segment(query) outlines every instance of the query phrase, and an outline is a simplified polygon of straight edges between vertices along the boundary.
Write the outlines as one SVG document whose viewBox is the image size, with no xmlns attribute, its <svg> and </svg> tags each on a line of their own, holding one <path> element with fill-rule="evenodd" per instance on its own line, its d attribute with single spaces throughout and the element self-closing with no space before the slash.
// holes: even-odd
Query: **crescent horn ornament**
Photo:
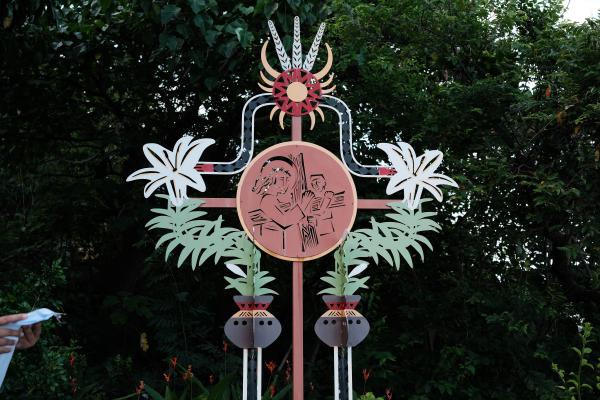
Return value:
<svg viewBox="0 0 600 400">
<path fill-rule="evenodd" d="M 315 74 L 315 77 L 319 80 L 320 80 L 325 76 L 327 75 L 331 68 L 333 63 L 333 56 L 331 47 L 326 42 L 325 44 L 327 51 L 327 60 L 326 64 L 322 70 Z"/>
<path fill-rule="evenodd" d="M 261 53 L 261 61 L 266 71 L 270 75 L 274 78 L 276 78 L 281 74 L 271 66 L 268 61 L 266 51 L 269 41 L 265 41 L 262 48 Z"/>
<path fill-rule="evenodd" d="M 333 63 L 333 56 L 331 47 L 326 43 L 327 59 L 323 68 L 316 74 L 311 71 L 316 58 L 323 33 L 326 25 L 321 24 L 318 32 L 308 53 L 303 57 L 301 48 L 300 33 L 300 20 L 296 16 L 294 23 L 292 57 L 291 61 L 272 21 L 268 23 L 271 35 L 271 39 L 264 42 L 261 51 L 261 60 L 264 70 L 259 72 L 260 78 L 258 85 L 265 93 L 273 96 L 275 106 L 271 111 L 269 119 L 273 119 L 277 111 L 279 111 L 279 124 L 283 130 L 285 126 L 284 119 L 286 115 L 294 117 L 308 116 L 311 122 L 310 129 L 314 129 L 317 112 L 322 119 L 324 119 L 323 111 L 319 108 L 324 96 L 334 91 L 336 86 L 332 84 L 334 77 L 332 73 L 327 79 L 323 79 L 331 70 Z M 269 41 L 273 42 L 282 69 L 280 71 L 269 63 L 267 56 L 267 49 Z"/>
</svg>

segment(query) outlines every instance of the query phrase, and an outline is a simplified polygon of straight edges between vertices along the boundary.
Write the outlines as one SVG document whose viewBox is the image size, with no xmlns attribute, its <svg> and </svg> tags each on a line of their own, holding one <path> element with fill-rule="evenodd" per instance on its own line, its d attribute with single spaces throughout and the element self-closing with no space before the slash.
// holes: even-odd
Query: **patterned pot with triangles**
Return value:
<svg viewBox="0 0 600 400">
<path fill-rule="evenodd" d="M 362 297 L 358 295 L 345 296 L 325 295 L 321 297 L 329 309 L 315 322 L 315 331 L 320 340 L 332 347 L 354 347 L 363 341 L 369 333 L 370 327 L 369 323 L 366 318 L 355 309 Z"/>
<path fill-rule="evenodd" d="M 258 296 L 243 296 L 239 295 L 233 297 L 235 302 L 239 309 L 225 324 L 225 333 L 229 340 L 235 345 L 240 348 L 246 349 L 255 348 L 265 348 L 274 342 L 279 336 L 281 332 L 281 323 L 267 309 L 273 300 L 273 296 L 268 295 Z"/>
</svg>

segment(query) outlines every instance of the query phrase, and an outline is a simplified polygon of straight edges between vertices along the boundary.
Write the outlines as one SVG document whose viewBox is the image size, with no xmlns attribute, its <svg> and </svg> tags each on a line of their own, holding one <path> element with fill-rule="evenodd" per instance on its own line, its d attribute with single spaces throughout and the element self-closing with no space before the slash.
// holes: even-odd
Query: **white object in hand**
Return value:
<svg viewBox="0 0 600 400">
<path fill-rule="evenodd" d="M 46 308 L 42 308 L 28 313 L 26 319 L 13 323 L 1 325 L 0 328 L 5 328 L 13 330 L 17 330 L 23 326 L 31 325 L 48 320 L 53 317 L 60 318 L 61 314 L 53 311 Z M 0 354 L 0 387 L 2 386 L 6 373 L 15 349 L 15 345 L 13 345 L 12 350 L 8 353 Z M 15 337 L 9 337 L 7 338 L 12 339 L 17 342 L 19 338 Z"/>
</svg>

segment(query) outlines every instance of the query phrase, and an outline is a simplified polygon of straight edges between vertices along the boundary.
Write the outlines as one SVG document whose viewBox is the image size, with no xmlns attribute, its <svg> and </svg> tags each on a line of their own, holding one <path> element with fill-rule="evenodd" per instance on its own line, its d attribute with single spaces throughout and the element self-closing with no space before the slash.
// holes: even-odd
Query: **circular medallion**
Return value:
<svg viewBox="0 0 600 400">
<path fill-rule="evenodd" d="M 357 195 L 353 181 L 347 170 L 335 155 L 315 144 L 291 141 L 278 144 L 263 151 L 252 160 L 242 175 L 237 192 L 237 211 L 243 228 L 258 247 L 277 258 L 294 261 L 299 261 L 315 259 L 327 254 L 339 245 L 353 225 L 357 207 Z"/>
</svg>

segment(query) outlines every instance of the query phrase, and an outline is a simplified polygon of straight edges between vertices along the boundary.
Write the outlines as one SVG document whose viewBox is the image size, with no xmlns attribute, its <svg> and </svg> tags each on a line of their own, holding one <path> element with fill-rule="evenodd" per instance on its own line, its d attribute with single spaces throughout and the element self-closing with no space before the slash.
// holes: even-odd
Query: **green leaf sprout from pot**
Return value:
<svg viewBox="0 0 600 400">
<path fill-rule="evenodd" d="M 245 235 L 241 237 L 236 246 L 239 252 L 238 257 L 231 260 L 231 262 L 224 265 L 234 274 L 238 276 L 234 278 L 225 276 L 225 280 L 230 284 L 225 289 L 235 289 L 243 296 L 258 296 L 278 293 L 265 286 L 276 279 L 268 274 L 268 271 L 260 270 L 260 261 L 261 255 L 260 251 L 256 249 L 252 242 Z M 238 265 L 232 262 L 237 262 L 245 267 L 245 271 Z"/>
<path fill-rule="evenodd" d="M 334 255 L 335 259 L 335 268 L 331 271 L 327 271 L 326 276 L 319 278 L 331 286 L 319 292 L 319 294 L 326 294 L 340 296 L 349 296 L 354 294 L 358 289 L 367 288 L 366 283 L 370 277 L 358 277 L 358 275 L 365 271 L 369 264 L 357 259 L 351 260 L 347 257 L 346 252 L 352 243 L 345 239 L 343 244 L 337 249 Z M 351 271 L 347 268 L 353 265 L 357 265 Z"/>
</svg>

